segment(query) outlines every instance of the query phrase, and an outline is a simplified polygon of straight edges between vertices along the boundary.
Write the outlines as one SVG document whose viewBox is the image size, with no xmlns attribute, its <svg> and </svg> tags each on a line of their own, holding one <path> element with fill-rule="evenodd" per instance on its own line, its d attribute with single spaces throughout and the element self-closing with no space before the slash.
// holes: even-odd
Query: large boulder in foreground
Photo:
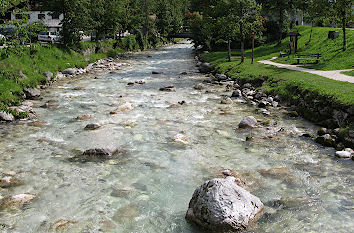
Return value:
<svg viewBox="0 0 354 233">
<path fill-rule="evenodd" d="M 262 214 L 264 206 L 260 199 L 247 191 L 241 187 L 237 185 L 238 180 L 234 177 L 229 176 L 225 178 L 218 178 L 205 182 L 203 185 L 196 189 L 189 204 L 189 208 L 186 214 L 186 219 L 210 230 L 217 231 L 225 231 L 245 229 L 251 221 L 254 221 Z"/>
</svg>

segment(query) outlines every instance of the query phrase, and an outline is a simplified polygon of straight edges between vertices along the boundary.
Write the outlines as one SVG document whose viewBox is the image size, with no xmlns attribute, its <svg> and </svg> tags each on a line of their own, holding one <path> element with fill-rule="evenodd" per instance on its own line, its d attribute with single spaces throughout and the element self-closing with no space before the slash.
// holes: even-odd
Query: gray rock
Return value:
<svg viewBox="0 0 354 233">
<path fill-rule="evenodd" d="M 203 63 L 201 64 L 200 64 L 199 68 L 198 68 L 201 73 L 209 73 L 213 71 L 214 69 L 214 68 L 211 64 L 207 63 Z"/>
<path fill-rule="evenodd" d="M 76 73 L 76 69 L 72 68 L 68 68 L 68 69 L 63 70 L 62 73 L 63 74 L 71 75 L 75 75 Z"/>
<path fill-rule="evenodd" d="M 0 111 L 0 121 L 7 121 L 11 122 L 9 121 L 13 121 L 15 120 L 14 116 L 10 113 L 4 112 L 5 111 Z"/>
<path fill-rule="evenodd" d="M 278 107 L 279 103 L 276 101 L 272 101 L 271 104 L 274 108 Z"/>
<path fill-rule="evenodd" d="M 194 87 L 195 90 L 203 90 L 204 89 L 204 85 L 202 84 L 196 84 Z"/>
<path fill-rule="evenodd" d="M 352 154 L 350 152 L 346 151 L 338 151 L 334 154 L 338 157 L 341 158 L 351 158 L 352 156 Z"/>
<path fill-rule="evenodd" d="M 321 136 L 327 134 L 328 132 L 327 128 L 320 128 L 320 130 L 319 128 L 317 132 L 319 136 Z"/>
<path fill-rule="evenodd" d="M 203 83 L 212 83 L 213 80 L 210 78 L 205 78 L 207 79 L 203 80 Z"/>
<path fill-rule="evenodd" d="M 240 90 L 238 89 L 233 92 L 231 97 L 233 97 L 237 98 L 242 96 L 242 94 Z"/>
<path fill-rule="evenodd" d="M 247 83 L 243 85 L 243 88 L 252 88 L 252 85 L 249 83 Z"/>
<path fill-rule="evenodd" d="M 335 140 L 330 134 L 326 134 L 321 136 L 320 136 L 315 139 L 315 143 L 316 142 L 324 146 L 329 147 L 334 147 L 335 145 Z"/>
<path fill-rule="evenodd" d="M 266 108 L 268 104 L 268 102 L 264 101 L 260 101 L 258 105 L 259 108 Z"/>
<path fill-rule="evenodd" d="M 257 125 L 257 121 L 253 116 L 249 116 L 245 118 L 239 123 L 239 128 L 253 128 Z"/>
<path fill-rule="evenodd" d="M 228 77 L 226 75 L 222 74 L 216 74 L 215 77 L 218 81 L 223 81 L 228 79 Z"/>
<path fill-rule="evenodd" d="M 96 149 L 91 149 L 84 151 L 80 158 L 86 160 L 86 161 L 91 160 L 100 159 L 98 160 L 103 160 L 115 158 L 116 155 L 123 154 L 125 151 L 115 148 L 94 148 Z"/>
<path fill-rule="evenodd" d="M 44 74 L 49 82 L 49 80 L 51 80 L 53 76 L 54 76 L 52 72 L 44 72 Z"/>
<path fill-rule="evenodd" d="M 41 94 L 40 90 L 39 90 L 35 88 L 26 88 L 23 90 L 25 94 L 27 99 L 34 99 L 38 98 Z"/>
<path fill-rule="evenodd" d="M 264 207 L 263 203 L 261 202 L 259 198 L 253 195 L 241 187 L 237 185 L 237 178 L 230 176 L 227 177 L 215 179 L 205 182 L 203 185 L 196 189 L 189 204 L 189 208 L 186 214 L 186 219 L 206 228 L 215 231 L 229 231 L 245 229 L 249 224 L 250 222 L 255 220 L 262 214 Z"/>
</svg>

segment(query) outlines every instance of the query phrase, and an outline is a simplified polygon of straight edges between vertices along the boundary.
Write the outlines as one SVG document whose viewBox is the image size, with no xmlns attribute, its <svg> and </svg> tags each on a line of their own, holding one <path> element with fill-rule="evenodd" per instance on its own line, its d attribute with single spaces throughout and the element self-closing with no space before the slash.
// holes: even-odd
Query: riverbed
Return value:
<svg viewBox="0 0 354 233">
<path fill-rule="evenodd" d="M 239 174 L 245 181 L 250 192 L 260 198 L 266 207 L 262 218 L 250 228 L 252 232 L 351 232 L 354 227 L 353 170 L 352 161 L 335 159 L 333 149 L 321 147 L 309 139 L 301 136 L 304 132 L 314 133 L 318 127 L 300 118 L 290 118 L 277 109 L 270 110 L 270 117 L 255 113 L 256 108 L 243 103 L 221 104 L 222 96 L 231 96 L 231 92 L 221 85 L 205 85 L 204 90 L 194 90 L 194 86 L 207 78 L 196 70 L 192 44 L 185 42 L 154 50 L 130 55 L 123 62 L 131 64 L 123 69 L 98 75 L 87 75 L 59 81 L 43 93 L 41 100 L 33 101 L 34 109 L 38 116 L 38 122 L 22 122 L 14 124 L 0 125 L 0 172 L 16 172 L 16 177 L 21 180 L 21 185 L 0 190 L 3 197 L 24 193 L 34 194 L 38 197 L 18 210 L 0 210 L 0 229 L 4 232 L 155 232 L 189 232 L 198 233 L 204 231 L 185 221 L 184 216 L 195 188 L 209 179 L 222 176 L 223 169 L 231 169 Z M 71 159 L 88 148 L 123 148 L 127 153 L 116 159 L 101 161 L 83 161 Z M 259 122 L 276 121 L 275 126 L 240 131 L 237 126 L 242 119 L 252 114 Z M 129 103 L 134 109 L 109 114 L 120 106 Z M 97 123 L 102 126 L 96 130 L 83 130 L 88 123 Z M 162 92 L 158 88 L 175 85 L 176 92 Z M 91 119 L 76 121 L 76 117 L 85 114 L 93 115 Z M 183 142 L 172 141 L 176 135 L 183 135 Z M 146 84 L 127 85 L 142 79 Z M 44 103 L 49 103 L 48 108 L 40 108 Z M 163 73 L 153 75 L 153 71 Z M 246 137 L 254 137 L 249 142 Z"/>
</svg>

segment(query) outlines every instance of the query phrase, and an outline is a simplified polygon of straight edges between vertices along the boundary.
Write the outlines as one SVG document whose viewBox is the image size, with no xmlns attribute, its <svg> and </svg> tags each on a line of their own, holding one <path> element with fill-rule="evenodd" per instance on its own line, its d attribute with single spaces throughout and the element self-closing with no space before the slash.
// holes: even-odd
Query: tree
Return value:
<svg viewBox="0 0 354 233">
<path fill-rule="evenodd" d="M 90 4 L 90 0 L 50 0 L 42 2 L 51 9 L 56 9 L 51 13 L 54 15 L 58 15 L 63 14 L 64 18 L 61 23 L 62 25 L 62 29 L 61 33 L 62 39 L 62 43 L 67 46 L 77 45 L 80 41 L 81 37 L 81 32 L 90 29 L 90 12 L 89 8 Z"/>
<path fill-rule="evenodd" d="M 244 47 L 246 38 L 251 38 L 251 34 L 257 30 L 256 28 L 260 28 L 261 24 L 260 15 L 261 6 L 257 4 L 255 0 L 225 0 L 217 2 L 216 9 L 218 13 L 217 21 L 218 23 L 218 34 L 225 38 L 228 43 L 228 57 L 231 62 L 231 41 L 236 38 L 240 38 L 241 48 L 241 62 L 244 62 Z"/>
<path fill-rule="evenodd" d="M 346 27 L 348 22 L 352 15 L 353 11 L 353 0 L 329 0 L 333 7 L 335 16 L 341 23 L 341 25 L 343 33 L 343 51 L 347 50 L 346 49 Z"/>
<path fill-rule="evenodd" d="M 278 45 L 281 45 L 283 37 L 283 32 L 284 24 L 288 11 L 291 10 L 292 6 L 292 0 L 260 0 L 258 1 L 262 4 L 262 8 L 267 10 L 270 13 L 276 15 L 278 18 Z"/>
</svg>

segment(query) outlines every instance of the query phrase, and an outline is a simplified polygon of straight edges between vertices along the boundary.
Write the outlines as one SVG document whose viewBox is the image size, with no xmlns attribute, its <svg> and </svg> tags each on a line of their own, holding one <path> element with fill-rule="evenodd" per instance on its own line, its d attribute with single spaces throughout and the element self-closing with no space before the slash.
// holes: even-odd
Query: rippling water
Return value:
<svg viewBox="0 0 354 233">
<path fill-rule="evenodd" d="M 170 46 L 154 51 L 133 55 L 126 61 L 132 65 L 118 72 L 101 75 L 96 79 L 89 75 L 72 80 L 62 80 L 44 93 L 42 101 L 34 101 L 35 109 L 43 125 L 24 123 L 0 126 L 0 171 L 14 171 L 24 184 L 19 186 L 0 190 L 2 196 L 24 193 L 36 194 L 39 198 L 17 211 L 0 210 L 0 229 L 4 232 L 51 232 L 55 230 L 65 232 L 204 232 L 184 221 L 184 216 L 195 188 L 208 179 L 218 176 L 224 168 L 232 169 L 245 179 L 250 191 L 261 199 L 266 206 L 264 215 L 250 231 L 259 232 L 350 232 L 354 229 L 353 172 L 352 161 L 334 159 L 334 149 L 325 149 L 304 138 L 299 137 L 303 131 L 314 132 L 315 126 L 301 119 L 287 118 L 278 111 L 272 111 L 272 118 L 254 114 L 254 108 L 243 104 L 220 105 L 221 95 L 231 95 L 221 86 L 207 86 L 209 92 L 193 90 L 193 86 L 206 78 L 196 72 L 191 43 Z M 77 152 L 96 147 L 120 147 L 129 152 L 117 160 L 81 163 L 70 160 Z M 259 121 L 274 119 L 277 123 L 275 129 L 256 129 L 251 132 L 235 130 L 239 121 L 247 115 L 255 115 Z M 110 111 L 125 103 L 130 103 L 134 106 L 133 110 L 110 115 Z M 282 174 L 262 175 L 261 169 L 284 168 Z M 172 138 L 180 133 L 187 137 L 188 144 L 173 143 Z M 88 123 L 99 123 L 103 127 L 94 131 L 83 130 Z M 159 88 L 168 85 L 175 85 L 177 92 L 160 92 Z M 146 85 L 126 86 L 129 81 L 146 80 Z M 92 114 L 92 119 L 80 121 L 74 119 L 81 114 Z M 184 100 L 188 103 L 177 108 L 168 107 Z M 46 101 L 52 101 L 49 109 L 40 108 Z M 245 137 L 252 134 L 254 138 L 253 142 L 246 142 Z M 151 75 L 152 71 L 165 72 L 161 75 Z M 187 75 L 179 74 L 188 71 Z"/>
</svg>

